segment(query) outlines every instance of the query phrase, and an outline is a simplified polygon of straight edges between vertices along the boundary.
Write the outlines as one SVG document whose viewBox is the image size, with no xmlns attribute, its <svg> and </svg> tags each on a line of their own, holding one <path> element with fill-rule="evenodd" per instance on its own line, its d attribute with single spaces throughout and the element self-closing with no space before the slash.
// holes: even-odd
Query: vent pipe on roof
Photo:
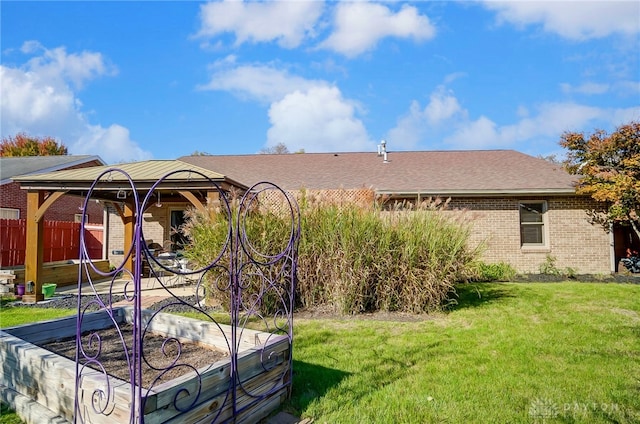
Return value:
<svg viewBox="0 0 640 424">
<path fill-rule="evenodd" d="M 386 148 L 386 140 L 381 140 L 380 144 L 378 146 L 378 156 L 382 156 L 383 158 L 383 163 L 387 163 L 389 162 L 388 158 L 388 154 Z"/>
</svg>

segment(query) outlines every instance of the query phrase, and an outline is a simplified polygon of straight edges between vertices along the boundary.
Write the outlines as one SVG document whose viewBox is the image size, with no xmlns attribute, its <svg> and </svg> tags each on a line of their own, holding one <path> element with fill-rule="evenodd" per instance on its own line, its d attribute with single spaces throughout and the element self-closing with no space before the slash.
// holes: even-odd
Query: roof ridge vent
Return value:
<svg viewBox="0 0 640 424">
<path fill-rule="evenodd" d="M 388 157 L 388 153 L 386 149 L 386 140 L 383 139 L 377 147 L 378 147 L 378 157 L 382 156 L 383 158 L 383 163 L 387 163 L 389 162 Z"/>
</svg>

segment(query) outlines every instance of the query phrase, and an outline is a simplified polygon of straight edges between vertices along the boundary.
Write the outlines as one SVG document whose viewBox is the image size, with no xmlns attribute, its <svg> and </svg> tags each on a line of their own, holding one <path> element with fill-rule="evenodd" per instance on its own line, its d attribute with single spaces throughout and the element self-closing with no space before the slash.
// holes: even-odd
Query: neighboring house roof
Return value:
<svg viewBox="0 0 640 424">
<path fill-rule="evenodd" d="M 181 190 L 200 189 L 209 187 L 211 181 L 244 189 L 248 188 L 240 183 L 233 181 L 221 174 L 204 168 L 173 160 L 150 160 L 146 161 L 121 164 L 110 166 L 100 166 L 58 171 L 44 174 L 32 174 L 13 177 L 14 181 L 20 182 L 22 188 L 52 190 L 64 190 L 85 191 L 89 189 L 96 179 L 102 175 L 99 183 L 93 188 L 98 191 L 107 192 L 115 190 L 131 190 L 129 176 L 134 183 L 137 190 L 149 190 L 159 179 L 166 177 L 160 186 L 164 190 Z"/>
<path fill-rule="evenodd" d="M 0 185 L 12 182 L 11 177 L 28 174 L 52 172 L 91 162 L 96 161 L 103 165 L 107 165 L 99 156 L 87 155 L 55 155 L 53 156 L 32 156 L 10 157 L 0 157 Z"/>
<path fill-rule="evenodd" d="M 269 154 L 217 156 L 213 155 L 191 156 L 182 157 L 178 160 L 212 170 L 249 185 L 262 181 L 272 182 L 287 190 L 305 189 L 336 189 L 373 188 L 378 194 L 403 195 L 472 195 L 575 194 L 575 177 L 569 174 L 559 165 L 512 150 L 488 150 L 484 151 L 429 151 L 389 152 L 387 164 L 377 153 L 327 153 Z"/>
</svg>

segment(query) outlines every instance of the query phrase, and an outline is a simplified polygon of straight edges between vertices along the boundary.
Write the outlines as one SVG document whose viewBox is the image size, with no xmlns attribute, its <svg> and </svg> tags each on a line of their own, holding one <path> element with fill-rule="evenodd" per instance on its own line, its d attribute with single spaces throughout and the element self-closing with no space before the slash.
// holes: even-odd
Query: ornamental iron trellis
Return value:
<svg viewBox="0 0 640 424">
<path fill-rule="evenodd" d="M 207 402 L 207 387 L 203 387 L 201 370 L 181 360 L 184 341 L 174 336 L 166 336 L 159 351 L 150 351 L 145 344 L 146 336 L 151 334 L 155 321 L 177 306 L 218 330 L 230 362 L 228 381 L 221 402 L 210 403 L 205 418 L 201 415 L 197 422 L 235 422 L 237 417 L 253 408 L 260 410 L 260 403 L 276 393 L 290 394 L 291 380 L 294 299 L 300 222 L 298 205 L 291 196 L 274 184 L 263 182 L 253 185 L 240 199 L 230 199 L 227 193 L 205 175 L 193 170 L 175 171 L 164 175 L 141 197 L 132 178 L 123 170 L 111 167 L 96 178 L 84 200 L 83 215 L 87 210 L 87 205 L 105 181 L 112 181 L 113 174 L 122 174 L 128 182 L 129 204 L 133 211 L 134 236 L 121 264 L 107 274 L 94 267 L 87 253 L 84 225 L 81 232 L 76 339 L 76 367 L 74 413 L 74 423 L 105 422 L 145 423 L 145 414 L 152 408 L 146 402 L 172 371 L 186 370 L 195 382 L 174 392 L 170 407 L 174 410 L 169 422 L 196 422 L 193 411 Z M 206 191 L 218 194 L 214 213 L 227 230 L 218 252 L 211 252 L 212 261 L 198 269 L 170 267 L 156 258 L 145 242 L 143 219 L 147 207 L 153 207 L 153 198 L 164 183 L 188 172 L 188 177 L 208 180 Z M 110 328 L 116 330 L 122 364 L 129 372 L 127 416 L 118 416 L 117 407 L 124 400 L 117 397 L 113 380 L 108 374 L 103 355 L 103 335 L 105 328 L 92 328 L 91 313 L 97 310 L 105 316 Z M 277 243 L 278 251 L 263 252 L 253 238 L 254 218 L 262 209 L 260 199 L 267 196 L 272 200 L 275 192 L 283 199 L 274 215 L 288 234 Z M 257 348 L 258 368 L 270 374 L 270 379 L 258 389 L 245 385 L 244 371 L 240 365 L 241 345 L 257 327 L 265 337 Z M 230 331 L 225 331 L 219 321 L 221 317 L 205 305 L 208 291 L 217 291 L 228 300 L 227 308 Z M 169 298 L 151 312 L 142 308 L 143 285 L 148 286 L 152 284 L 165 290 Z M 187 279 L 194 287 L 194 295 L 186 299 L 176 295 L 163 277 L 166 271 Z M 288 349 L 278 353 L 281 366 L 277 370 L 269 344 L 270 337 L 285 339 Z M 99 294 L 90 275 L 90 270 L 111 282 L 108 294 Z M 131 313 L 128 325 L 122 322 L 121 309 L 116 304 L 130 306 Z M 125 277 L 124 300 L 114 294 L 116 281 L 120 281 Z M 85 379 L 89 374 L 98 376 L 99 384 L 85 387 Z M 150 264 L 150 277 L 145 279 L 141 276 L 143 260 Z M 128 258 L 134 258 L 133 272 L 124 267 Z M 153 361 L 156 356 L 170 359 L 160 366 Z M 149 375 L 151 383 L 142 384 Z"/>
</svg>

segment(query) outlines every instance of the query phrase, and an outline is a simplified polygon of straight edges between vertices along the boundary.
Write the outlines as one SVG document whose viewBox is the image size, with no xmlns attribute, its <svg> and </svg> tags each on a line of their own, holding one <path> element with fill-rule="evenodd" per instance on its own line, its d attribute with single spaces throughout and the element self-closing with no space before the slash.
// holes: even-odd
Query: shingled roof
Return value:
<svg viewBox="0 0 640 424">
<path fill-rule="evenodd" d="M 51 156 L 33 156 L 11 157 L 0 157 L 0 183 L 3 184 L 12 182 L 11 177 L 20 175 L 50 172 L 77 167 L 81 165 L 95 163 L 95 165 L 105 165 L 105 163 L 99 156 L 87 155 L 55 155 Z"/>
<path fill-rule="evenodd" d="M 415 151 L 389 152 L 386 164 L 376 153 L 324 153 L 184 156 L 178 160 L 217 172 L 237 181 L 250 185 L 263 181 L 271 181 L 286 190 L 305 189 L 335 189 L 372 188 L 380 194 L 410 195 L 415 194 L 449 195 L 526 194 L 573 194 L 575 179 L 559 165 L 512 150 L 489 150 L 485 151 Z"/>
</svg>

